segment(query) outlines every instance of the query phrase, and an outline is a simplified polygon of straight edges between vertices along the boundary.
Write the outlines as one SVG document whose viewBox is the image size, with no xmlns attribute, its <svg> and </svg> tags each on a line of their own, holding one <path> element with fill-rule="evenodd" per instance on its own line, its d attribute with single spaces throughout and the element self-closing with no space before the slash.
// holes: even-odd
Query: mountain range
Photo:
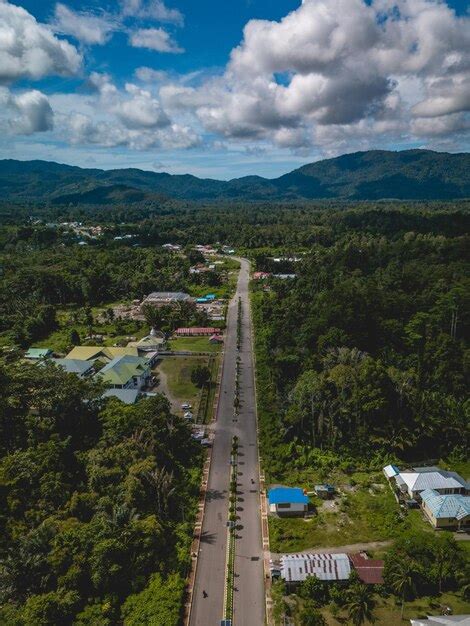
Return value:
<svg viewBox="0 0 470 626">
<path fill-rule="evenodd" d="M 360 200 L 396 199 L 407 200 L 450 200 L 470 198 L 470 153 L 454 154 L 424 150 L 409 150 L 396 152 L 376 150 L 349 154 L 305 165 L 273 180 L 253 175 L 227 181 L 197 178 L 191 175 L 174 175 L 134 169 L 116 169 L 112 170 L 88 169 L 46 161 L 0 160 L 0 197 L 5 200 L 22 201 L 43 201 L 58 204 L 118 204 L 139 202 L 150 199 L 165 199 L 217 201 L 277 201 L 327 199 Z"/>
</svg>

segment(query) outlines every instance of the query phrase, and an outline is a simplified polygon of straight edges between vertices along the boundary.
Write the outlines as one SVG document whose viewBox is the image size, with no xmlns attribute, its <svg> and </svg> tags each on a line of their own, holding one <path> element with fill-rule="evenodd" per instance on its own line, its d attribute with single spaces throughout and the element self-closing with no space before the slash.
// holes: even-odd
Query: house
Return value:
<svg viewBox="0 0 470 626">
<path fill-rule="evenodd" d="M 224 341 L 222 336 L 214 334 L 209 338 L 209 342 L 212 344 L 220 344 Z"/>
<path fill-rule="evenodd" d="M 144 358 L 132 356 L 119 356 L 108 363 L 96 374 L 113 389 L 135 389 L 139 390 L 146 386 L 151 376 L 150 362 Z"/>
<path fill-rule="evenodd" d="M 190 336 L 209 336 L 217 335 L 221 333 L 221 329 L 213 327 L 186 327 L 184 328 L 180 328 L 176 329 L 174 334 L 179 337 Z"/>
<path fill-rule="evenodd" d="M 383 584 L 383 577 L 384 561 L 377 559 L 370 559 L 363 553 L 349 555 L 349 557 L 351 564 L 357 573 L 361 581 L 367 584 Z"/>
<path fill-rule="evenodd" d="M 457 494 L 441 494 L 437 491 L 433 489 L 426 489 L 420 493 L 421 498 L 422 508 L 426 516 L 434 528 L 449 528 L 466 529 L 470 528 L 470 497 L 465 495 Z"/>
<path fill-rule="evenodd" d="M 450 615 L 428 616 L 425 618 L 414 619 L 410 619 L 411 626 L 470 626 L 470 613 L 465 615 Z"/>
<path fill-rule="evenodd" d="M 314 490 L 317 496 L 323 499 L 327 499 L 331 498 L 335 494 L 335 490 L 334 486 L 327 484 L 320 484 L 314 486 Z"/>
<path fill-rule="evenodd" d="M 280 487 L 269 489 L 268 498 L 270 512 L 285 516 L 290 515 L 303 515 L 308 509 L 309 499 L 300 488 Z"/>
<path fill-rule="evenodd" d="M 62 358 L 56 358 L 49 361 L 59 367 L 60 367 L 68 373 L 72 373 L 77 375 L 81 378 L 88 376 L 94 372 L 92 362 L 85 360 Z"/>
<path fill-rule="evenodd" d="M 50 348 L 31 348 L 25 353 L 25 358 L 30 360 L 35 361 L 46 359 L 52 356 L 53 352 Z"/>
<path fill-rule="evenodd" d="M 178 303 L 191 301 L 191 298 L 189 294 L 182 292 L 152 292 L 142 301 L 141 307 L 148 304 L 157 307 L 161 307 Z"/>
<path fill-rule="evenodd" d="M 91 346 L 76 346 L 67 354 L 66 358 L 71 359 L 91 361 L 100 360 L 108 362 L 117 357 L 124 356 L 132 356 L 139 357 L 138 349 L 135 347 L 123 347 Z"/>
<path fill-rule="evenodd" d="M 136 403 L 139 398 L 140 394 L 139 390 L 135 389 L 109 389 L 105 391 L 102 397 L 107 398 L 113 397 L 119 400 L 125 404 L 131 405 Z"/>
<path fill-rule="evenodd" d="M 399 474 L 400 472 L 399 468 L 395 465 L 390 464 L 383 468 L 383 472 L 388 481 L 389 480 L 390 480 Z"/>
<path fill-rule="evenodd" d="M 158 352 L 164 349 L 166 343 L 166 339 L 164 334 L 152 328 L 149 335 L 137 341 L 130 341 L 127 345 L 128 348 L 137 348 L 138 352 L 138 356 L 142 356 L 149 358 L 151 354 L 156 356 Z M 153 361 L 157 360 L 153 357 Z"/>
<path fill-rule="evenodd" d="M 255 280 L 264 280 L 270 277 L 271 274 L 267 272 L 259 271 L 255 272 L 254 272 L 252 277 L 254 281 Z"/>
<path fill-rule="evenodd" d="M 281 578 L 284 579 L 288 587 L 293 587 L 304 581 L 309 576 L 314 576 L 323 581 L 347 581 L 350 575 L 351 569 L 350 562 L 347 554 L 343 553 L 333 554 L 326 553 L 322 554 L 292 554 L 281 556 Z"/>
<path fill-rule="evenodd" d="M 402 493 L 406 493 L 411 498 L 419 501 L 421 492 L 430 489 L 435 489 L 440 495 L 453 494 L 459 494 L 466 495 L 470 490 L 470 486 L 457 473 L 440 469 L 436 467 L 428 468 L 415 468 L 410 472 L 401 472 L 395 476 L 395 482 Z"/>
</svg>

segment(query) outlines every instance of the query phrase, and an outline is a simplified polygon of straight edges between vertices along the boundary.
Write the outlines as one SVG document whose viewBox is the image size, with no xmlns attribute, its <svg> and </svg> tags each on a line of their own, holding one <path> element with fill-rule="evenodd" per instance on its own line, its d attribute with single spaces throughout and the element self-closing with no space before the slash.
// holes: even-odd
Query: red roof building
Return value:
<svg viewBox="0 0 470 626">
<path fill-rule="evenodd" d="M 370 559 L 364 554 L 360 553 L 361 554 L 355 554 L 349 555 L 350 560 L 353 567 L 356 571 L 361 581 L 367 584 L 383 584 L 383 578 L 384 560 Z"/>
<path fill-rule="evenodd" d="M 259 271 L 253 273 L 253 280 L 263 280 L 268 278 L 272 275 L 270 273 Z"/>
<path fill-rule="evenodd" d="M 221 329 L 212 327 L 190 327 L 186 328 L 180 328 L 176 329 L 175 334 L 177 336 L 208 336 L 210 337 L 214 335 L 218 335 L 221 333 Z"/>
</svg>

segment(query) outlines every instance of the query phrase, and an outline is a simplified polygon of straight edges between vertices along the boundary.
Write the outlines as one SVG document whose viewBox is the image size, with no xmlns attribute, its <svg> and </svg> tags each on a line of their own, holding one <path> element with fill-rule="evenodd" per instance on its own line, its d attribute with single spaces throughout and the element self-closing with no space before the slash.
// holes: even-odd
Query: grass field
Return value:
<svg viewBox="0 0 470 626">
<path fill-rule="evenodd" d="M 432 532 L 431 526 L 423 519 L 421 511 L 413 510 L 402 518 L 399 507 L 387 485 L 381 481 L 370 487 L 356 485 L 353 489 L 349 488 L 336 498 L 336 506 L 334 511 L 327 511 L 317 508 L 316 512 L 311 518 L 269 518 L 270 544 L 272 552 L 296 552 L 315 547 L 332 547 L 357 543 L 389 540 L 405 529 L 417 529 Z M 320 502 L 314 500 L 315 506 Z"/>
<path fill-rule="evenodd" d="M 192 405 L 194 414 L 197 413 L 201 391 L 191 381 L 191 371 L 198 365 L 207 365 L 208 361 L 206 357 L 195 357 L 165 357 L 159 363 L 157 369 L 157 373 L 161 371 L 164 374 L 169 393 L 173 400 L 179 405 L 184 402 L 188 402 Z"/>
<path fill-rule="evenodd" d="M 214 353 L 220 352 L 224 344 L 211 344 L 208 337 L 179 337 L 171 340 L 168 344 L 170 350 L 177 351 L 205 352 Z"/>
</svg>

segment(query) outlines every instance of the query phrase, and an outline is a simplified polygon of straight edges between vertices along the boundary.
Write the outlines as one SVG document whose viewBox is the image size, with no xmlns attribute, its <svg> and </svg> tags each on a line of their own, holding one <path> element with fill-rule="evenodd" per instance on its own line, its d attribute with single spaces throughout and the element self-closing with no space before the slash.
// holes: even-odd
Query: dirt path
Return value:
<svg viewBox="0 0 470 626">
<path fill-rule="evenodd" d="M 378 549 L 390 546 L 393 542 L 389 540 L 385 541 L 379 541 L 362 543 L 350 544 L 341 546 L 329 547 L 318 547 L 302 550 L 301 553 L 353 553 L 358 552 Z M 271 553 L 272 558 L 279 558 L 283 553 Z"/>
<path fill-rule="evenodd" d="M 166 374 L 161 367 L 158 367 L 157 373 L 159 381 L 157 386 L 154 389 L 155 392 L 164 394 L 170 402 L 171 406 L 171 411 L 179 416 L 181 413 L 181 408 L 180 404 L 172 395 L 169 389 L 168 383 L 168 379 Z"/>
</svg>

